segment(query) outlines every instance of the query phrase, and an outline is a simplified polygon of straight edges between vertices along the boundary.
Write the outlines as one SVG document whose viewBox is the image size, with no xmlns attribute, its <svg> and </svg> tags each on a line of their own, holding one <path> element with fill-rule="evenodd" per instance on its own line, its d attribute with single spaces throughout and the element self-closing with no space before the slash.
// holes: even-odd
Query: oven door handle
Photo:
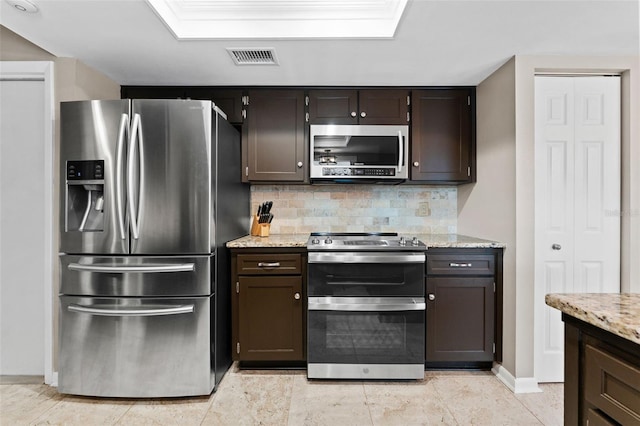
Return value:
<svg viewBox="0 0 640 426">
<path fill-rule="evenodd" d="M 392 298 L 354 298 L 332 297 L 308 297 L 308 310 L 321 311 L 356 311 L 360 312 L 365 311 L 422 311 L 426 310 L 425 298 L 408 298 L 404 297 Z"/>
<path fill-rule="evenodd" d="M 308 263 L 394 263 L 398 264 L 409 263 L 424 263 L 426 259 L 424 252 L 392 252 L 347 252 L 343 253 L 337 252 L 322 253 L 318 252 L 310 252 L 308 255 Z"/>
</svg>

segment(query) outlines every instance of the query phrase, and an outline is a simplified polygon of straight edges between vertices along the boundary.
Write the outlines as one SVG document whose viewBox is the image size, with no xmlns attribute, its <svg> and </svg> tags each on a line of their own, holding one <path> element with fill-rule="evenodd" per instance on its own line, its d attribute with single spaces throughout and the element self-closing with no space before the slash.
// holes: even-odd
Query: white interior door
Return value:
<svg viewBox="0 0 640 426">
<path fill-rule="evenodd" d="M 536 379 L 540 382 L 562 382 L 564 378 L 564 328 L 559 311 L 546 306 L 543 299 L 546 293 L 620 292 L 620 79 L 616 77 L 589 76 L 581 77 L 562 77 L 538 76 L 535 81 L 535 237 L 534 366 Z"/>
<path fill-rule="evenodd" d="M 45 96 L 43 80 L 4 80 L 0 81 L 0 296 L 0 375 L 44 375 L 45 351 L 45 284 L 51 285 L 50 279 L 44 280 L 49 270 L 44 261 L 47 254 L 47 236 L 50 232 L 45 226 L 50 207 L 46 203 L 46 185 L 51 185 L 50 178 L 45 176 Z"/>
</svg>

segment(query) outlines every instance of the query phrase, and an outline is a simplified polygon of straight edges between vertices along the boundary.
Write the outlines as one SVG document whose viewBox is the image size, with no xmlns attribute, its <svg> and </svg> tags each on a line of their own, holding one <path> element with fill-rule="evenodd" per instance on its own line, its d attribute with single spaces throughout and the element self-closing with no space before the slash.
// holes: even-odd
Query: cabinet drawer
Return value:
<svg viewBox="0 0 640 426">
<path fill-rule="evenodd" d="M 588 402 L 601 410 L 617 422 L 624 424 L 638 424 L 640 420 L 640 368 L 621 360 L 602 350 L 587 344 L 585 350 L 584 372 L 585 376 L 585 398 Z"/>
<path fill-rule="evenodd" d="M 291 274 L 293 275 L 302 273 L 302 262 L 300 254 L 282 254 L 275 253 L 271 254 L 249 254 L 237 256 L 237 265 L 238 275 L 276 275 Z"/>
<path fill-rule="evenodd" d="M 451 254 L 429 254 L 427 251 L 426 261 L 427 275 L 494 275 L 495 267 L 495 257 L 492 255 L 477 255 L 463 254 L 459 255 Z"/>
</svg>

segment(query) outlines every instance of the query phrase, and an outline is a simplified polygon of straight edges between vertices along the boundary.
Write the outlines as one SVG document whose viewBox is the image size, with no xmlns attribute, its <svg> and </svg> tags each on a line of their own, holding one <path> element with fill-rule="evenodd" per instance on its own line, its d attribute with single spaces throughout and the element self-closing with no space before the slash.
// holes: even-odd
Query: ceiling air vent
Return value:
<svg viewBox="0 0 640 426">
<path fill-rule="evenodd" d="M 227 48 L 227 50 L 237 65 L 277 65 L 278 63 L 274 48 Z"/>
</svg>

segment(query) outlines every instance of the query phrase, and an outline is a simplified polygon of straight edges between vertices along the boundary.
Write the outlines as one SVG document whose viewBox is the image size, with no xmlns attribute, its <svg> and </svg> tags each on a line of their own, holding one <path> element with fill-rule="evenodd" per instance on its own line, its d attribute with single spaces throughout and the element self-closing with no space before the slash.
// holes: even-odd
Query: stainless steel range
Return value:
<svg viewBox="0 0 640 426">
<path fill-rule="evenodd" d="M 307 335 L 308 379 L 423 379 L 425 354 L 425 313 L 424 270 L 426 246 L 416 238 L 400 236 L 394 233 L 376 234 L 349 234 L 313 233 L 308 240 L 308 331 Z"/>
</svg>

